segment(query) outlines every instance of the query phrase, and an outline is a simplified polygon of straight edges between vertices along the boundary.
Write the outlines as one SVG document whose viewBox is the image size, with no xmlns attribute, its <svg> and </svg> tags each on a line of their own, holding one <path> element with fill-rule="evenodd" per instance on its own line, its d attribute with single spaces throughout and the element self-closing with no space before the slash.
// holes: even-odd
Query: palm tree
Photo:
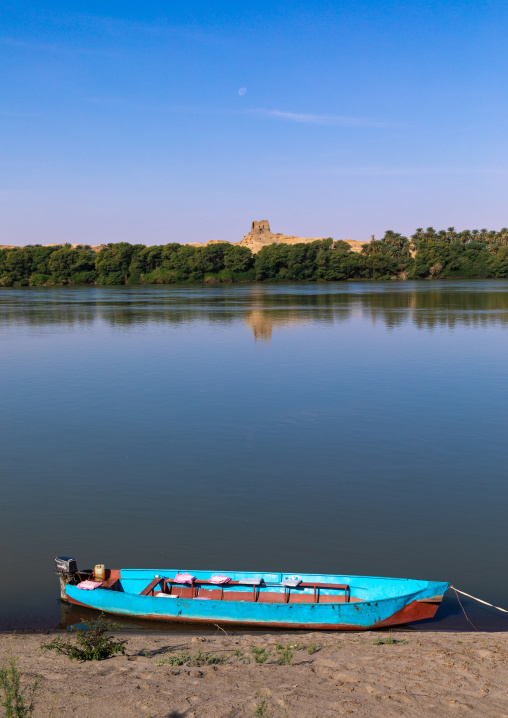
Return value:
<svg viewBox="0 0 508 718">
<path fill-rule="evenodd" d="M 415 251 L 416 251 L 420 243 L 422 234 L 423 232 L 423 228 L 419 227 L 420 228 L 416 228 L 415 232 L 411 237 L 411 242 L 408 243 L 409 245 L 410 250 Z"/>
<path fill-rule="evenodd" d="M 508 241 L 508 228 L 503 228 L 498 232 L 496 234 L 496 239 L 499 244 L 506 244 Z"/>
</svg>

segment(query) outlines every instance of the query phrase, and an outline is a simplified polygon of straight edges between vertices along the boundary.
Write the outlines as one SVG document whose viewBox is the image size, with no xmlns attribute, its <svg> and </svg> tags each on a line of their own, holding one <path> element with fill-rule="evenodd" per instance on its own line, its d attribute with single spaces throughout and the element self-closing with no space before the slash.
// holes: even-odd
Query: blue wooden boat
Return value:
<svg viewBox="0 0 508 718">
<path fill-rule="evenodd" d="M 88 591 L 77 585 L 85 579 L 93 579 L 93 572 L 60 571 L 62 598 L 74 604 L 117 615 L 164 621 L 295 629 L 365 630 L 397 625 L 434 617 L 449 583 L 421 580 L 345 575 L 313 574 L 292 575 L 272 572 L 220 572 L 230 580 L 220 586 L 212 581 L 218 572 L 200 570 L 192 572 L 194 579 L 189 585 L 175 579 L 180 572 L 173 569 L 106 569 L 100 587 Z"/>
</svg>

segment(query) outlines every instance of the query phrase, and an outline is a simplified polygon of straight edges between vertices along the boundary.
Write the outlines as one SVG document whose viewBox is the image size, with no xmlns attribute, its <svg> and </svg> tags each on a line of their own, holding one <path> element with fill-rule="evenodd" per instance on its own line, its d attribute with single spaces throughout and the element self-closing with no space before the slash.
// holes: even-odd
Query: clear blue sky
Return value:
<svg viewBox="0 0 508 718">
<path fill-rule="evenodd" d="M 240 240 L 253 219 L 269 218 L 273 232 L 364 240 L 390 229 L 410 234 L 416 226 L 494 228 L 508 225 L 508 5 L 504 2 L 347 0 L 304 2 L 157 2 L 46 2 L 0 1 L 0 244 L 130 241 L 151 244 L 173 241 Z"/>
</svg>

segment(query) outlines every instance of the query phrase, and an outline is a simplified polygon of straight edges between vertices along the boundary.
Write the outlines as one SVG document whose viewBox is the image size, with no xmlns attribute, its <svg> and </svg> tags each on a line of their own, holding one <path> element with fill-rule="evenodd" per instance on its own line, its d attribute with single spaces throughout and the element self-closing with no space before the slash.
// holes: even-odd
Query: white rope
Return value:
<svg viewBox="0 0 508 718">
<path fill-rule="evenodd" d="M 496 606 L 483 600 L 461 591 L 452 586 L 449 587 L 451 588 L 457 592 L 474 600 L 481 603 L 494 608 L 502 612 L 508 613 L 508 610 Z"/>
</svg>

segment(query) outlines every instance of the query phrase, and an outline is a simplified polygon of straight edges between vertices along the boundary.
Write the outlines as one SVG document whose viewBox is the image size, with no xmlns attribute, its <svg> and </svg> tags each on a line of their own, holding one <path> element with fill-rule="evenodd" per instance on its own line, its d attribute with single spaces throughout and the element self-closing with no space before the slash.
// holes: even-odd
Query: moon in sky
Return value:
<svg viewBox="0 0 508 718">
<path fill-rule="evenodd" d="M 247 88 L 243 87 L 242 87 L 238 90 L 238 94 L 241 96 L 244 96 L 247 92 Z"/>
</svg>

